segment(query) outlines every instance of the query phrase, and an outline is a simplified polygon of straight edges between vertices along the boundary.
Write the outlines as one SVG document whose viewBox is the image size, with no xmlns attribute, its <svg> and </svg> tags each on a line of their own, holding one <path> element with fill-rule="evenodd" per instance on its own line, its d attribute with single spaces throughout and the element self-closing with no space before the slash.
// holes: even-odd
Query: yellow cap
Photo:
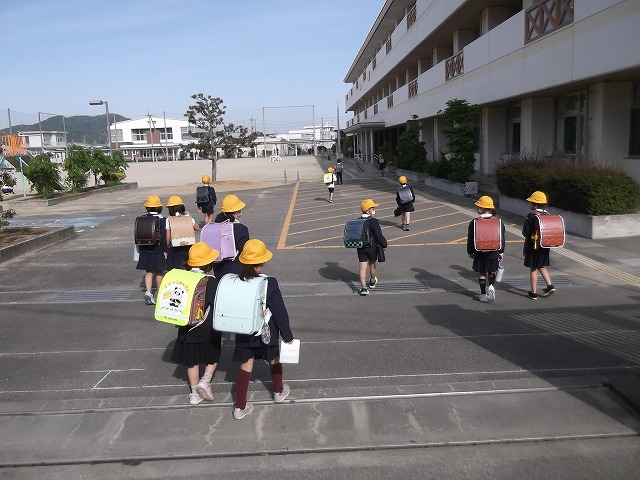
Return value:
<svg viewBox="0 0 640 480">
<path fill-rule="evenodd" d="M 494 204 L 494 203 L 491 197 L 484 195 L 486 196 L 481 196 L 475 203 L 476 206 L 481 208 L 488 209 L 495 209 Z"/>
<path fill-rule="evenodd" d="M 199 267 L 208 265 L 214 262 L 215 259 L 219 256 L 220 252 L 218 250 L 212 249 L 206 242 L 197 242 L 189 249 L 188 256 L 188 265 L 194 267 Z"/>
<path fill-rule="evenodd" d="M 221 211 L 226 213 L 227 212 L 237 212 L 243 209 L 247 205 L 239 199 L 236 195 L 231 194 L 224 197 L 221 206 Z"/>
<path fill-rule="evenodd" d="M 167 207 L 171 207 L 179 205 L 184 205 L 184 203 L 180 197 L 175 195 L 170 197 L 167 203 Z"/>
<path fill-rule="evenodd" d="M 263 264 L 270 260 L 273 255 L 262 241 L 258 239 L 250 239 L 245 244 L 239 257 L 239 261 L 244 264 L 251 265 Z"/>
<path fill-rule="evenodd" d="M 371 199 L 366 199 L 361 202 L 361 211 L 364 212 L 373 207 L 380 206 Z"/>
<path fill-rule="evenodd" d="M 530 197 L 526 199 L 528 201 L 537 204 L 547 204 L 547 198 L 546 194 L 540 191 L 534 191 Z"/>
<path fill-rule="evenodd" d="M 162 207 L 162 204 L 160 198 L 156 195 L 150 195 L 147 199 L 144 204 L 145 207 Z"/>
<path fill-rule="evenodd" d="M 399 183 L 401 184 L 405 184 L 407 183 L 407 179 L 406 176 L 400 176 L 398 179 Z"/>
<path fill-rule="evenodd" d="M 203 184 L 209 184 L 211 181 L 211 179 L 209 175 L 203 175 L 201 179 Z"/>
<path fill-rule="evenodd" d="M 328 167 L 327 170 L 328 173 L 333 173 L 334 171 L 335 170 L 331 167 Z"/>
</svg>

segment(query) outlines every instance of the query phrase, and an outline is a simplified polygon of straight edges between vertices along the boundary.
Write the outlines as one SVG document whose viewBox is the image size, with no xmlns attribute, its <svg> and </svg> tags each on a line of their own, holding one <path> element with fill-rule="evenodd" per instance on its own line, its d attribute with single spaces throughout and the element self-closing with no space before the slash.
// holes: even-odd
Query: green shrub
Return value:
<svg viewBox="0 0 640 480">
<path fill-rule="evenodd" d="M 584 166 L 576 165 L 558 165 L 550 161 L 525 156 L 519 158 L 499 161 L 496 170 L 497 186 L 500 193 L 510 197 L 526 199 L 533 191 L 540 190 L 546 193 L 551 205 L 561 209 L 589 215 L 610 215 L 631 213 L 637 210 L 640 199 L 640 185 L 622 169 L 594 164 Z"/>
<path fill-rule="evenodd" d="M 48 154 L 40 154 L 30 160 L 29 165 L 23 169 L 24 175 L 31 184 L 38 194 L 45 198 L 51 198 L 60 179 L 60 175 L 58 170 L 58 166 L 52 162 Z"/>
</svg>

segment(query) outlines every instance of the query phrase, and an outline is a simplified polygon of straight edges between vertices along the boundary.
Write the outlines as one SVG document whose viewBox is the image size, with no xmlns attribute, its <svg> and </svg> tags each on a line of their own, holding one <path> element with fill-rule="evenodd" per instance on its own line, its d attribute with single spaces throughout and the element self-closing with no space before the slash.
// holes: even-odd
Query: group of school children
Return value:
<svg viewBox="0 0 640 480">
<path fill-rule="evenodd" d="M 212 221 L 216 223 L 232 222 L 237 256 L 219 261 L 220 252 L 201 240 L 189 246 L 171 246 L 171 219 L 180 216 L 190 216 L 179 196 L 172 196 L 167 203 L 170 216 L 164 221 L 160 221 L 160 236 L 157 245 L 139 245 L 139 260 L 136 268 L 145 271 L 145 302 L 151 305 L 155 304 L 152 288 L 153 275 L 159 288 L 165 271 L 174 268 L 188 269 L 208 276 L 205 295 L 205 309 L 208 313 L 202 322 L 194 326 L 179 326 L 177 337 L 171 357 L 172 361 L 187 368 L 187 375 L 190 386 L 189 403 L 193 405 L 213 400 L 211 381 L 220 358 L 222 345 L 222 333 L 213 328 L 213 306 L 220 278 L 226 274 L 235 274 L 240 281 L 247 281 L 262 274 L 263 266 L 274 256 L 260 239 L 250 239 L 248 228 L 238 220 L 246 204 L 233 194 L 224 197 L 221 206 L 221 212 L 213 220 L 213 206 L 199 207 L 205 216 L 205 226 Z M 266 307 L 270 312 L 268 341 L 263 341 L 264 336 L 236 334 L 232 361 L 240 363 L 236 381 L 236 398 L 233 411 L 234 419 L 241 419 L 253 411 L 253 405 L 247 402 L 247 394 L 255 359 L 268 362 L 272 383 L 274 402 L 283 402 L 290 394 L 290 387 L 283 382 L 282 365 L 279 360 L 280 353 L 279 340 L 291 344 L 294 338 L 289 323 L 289 318 L 277 280 L 273 277 L 267 277 Z M 162 203 L 158 195 L 150 195 L 144 203 L 148 216 L 156 216 L 162 219 Z M 210 178 L 205 175 L 201 180 L 209 189 Z M 193 220 L 192 224 L 194 231 L 200 230 L 200 225 Z M 200 376 L 200 365 L 204 365 L 204 373 Z"/>
<path fill-rule="evenodd" d="M 504 226 L 501 220 L 497 219 L 493 199 L 488 196 L 482 196 L 475 203 L 479 217 L 469 223 L 467 241 L 467 254 L 473 259 L 472 270 L 479 273 L 480 294 L 478 298 L 480 302 L 490 302 L 496 299 L 495 283 L 497 275 L 501 274 L 505 247 Z M 539 216 L 549 214 L 546 210 L 547 198 L 543 192 L 535 191 L 527 200 L 532 211 L 526 216 L 522 231 L 524 242 L 523 248 L 524 266 L 529 268 L 531 289 L 527 295 L 530 300 L 537 300 L 540 296 L 547 297 L 556 291 L 546 267 L 550 266 L 550 249 L 540 245 Z M 387 247 L 387 241 L 382 233 L 378 220 L 373 218 L 377 204 L 371 198 L 361 202 L 362 218 L 368 218 L 373 241 L 370 246 L 357 249 L 359 263 L 360 295 L 369 295 L 369 289 L 374 288 L 378 282 L 376 260 L 380 259 L 380 248 L 383 252 Z M 410 215 L 414 209 L 415 194 L 404 175 L 398 178 L 400 185 L 396 194 L 397 207 L 394 212 L 395 217 L 401 216 L 401 227 L 403 231 L 409 231 Z M 487 247 L 479 246 L 476 233 L 488 226 L 494 230 L 494 245 Z M 537 291 L 538 272 L 547 285 L 539 295 Z M 369 270 L 369 279 L 367 282 L 367 270 Z"/>
<path fill-rule="evenodd" d="M 496 220 L 494 203 L 492 198 L 488 196 L 482 196 L 475 203 L 479 217 L 469 222 L 467 242 L 467 253 L 473 260 L 472 270 L 479 273 L 480 294 L 478 298 L 482 302 L 494 301 L 496 297 L 495 286 L 497 275 L 501 277 L 502 264 L 505 245 L 504 234 L 504 226 L 501 221 L 496 222 L 499 229 L 498 244 L 490 250 L 481 248 L 478 244 L 480 227 L 492 220 Z M 556 291 L 546 267 L 550 265 L 550 249 L 540 245 L 540 230 L 539 216 L 549 214 L 545 208 L 547 201 L 546 194 L 540 191 L 536 191 L 526 199 L 530 204 L 531 212 L 527 214 L 522 230 L 524 241 L 523 248 L 524 266 L 529 268 L 531 289 L 527 295 L 530 300 L 538 300 L 537 285 L 539 272 L 547 285 L 539 295 L 545 298 Z"/>
</svg>

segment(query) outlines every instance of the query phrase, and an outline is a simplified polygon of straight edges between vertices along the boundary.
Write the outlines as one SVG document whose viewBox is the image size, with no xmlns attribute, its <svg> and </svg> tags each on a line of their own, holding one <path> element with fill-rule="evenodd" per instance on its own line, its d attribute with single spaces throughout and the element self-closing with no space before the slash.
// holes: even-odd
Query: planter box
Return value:
<svg viewBox="0 0 640 480">
<path fill-rule="evenodd" d="M 427 175 L 424 173 L 407 170 L 399 168 L 396 168 L 395 172 L 399 178 L 399 176 L 405 176 L 410 181 L 416 183 L 422 183 Z"/>
<path fill-rule="evenodd" d="M 592 239 L 619 238 L 623 237 L 636 236 L 640 235 L 640 214 L 591 216 L 554 208 L 552 206 L 548 208 L 552 213 L 561 215 L 564 219 L 566 232 Z M 499 209 L 525 217 L 531 210 L 528 202 L 499 194 Z"/>
</svg>

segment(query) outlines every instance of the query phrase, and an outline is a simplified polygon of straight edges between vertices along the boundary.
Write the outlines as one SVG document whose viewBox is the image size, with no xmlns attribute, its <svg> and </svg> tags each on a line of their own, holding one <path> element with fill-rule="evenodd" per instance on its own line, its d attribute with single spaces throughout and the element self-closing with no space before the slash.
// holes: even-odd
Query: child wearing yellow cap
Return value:
<svg viewBox="0 0 640 480">
<path fill-rule="evenodd" d="M 476 236 L 476 229 L 480 230 L 480 222 L 494 218 L 495 208 L 494 203 L 492 198 L 488 196 L 482 196 L 475 203 L 479 217 L 471 221 L 468 227 L 467 250 L 469 257 L 473 259 L 472 270 L 479 273 L 479 281 L 480 291 L 479 300 L 482 302 L 494 301 L 496 297 L 494 284 L 496 280 L 496 273 L 499 267 L 499 263 L 502 262 L 505 245 L 504 234 L 505 229 L 504 225 L 501 221 L 494 231 L 497 231 L 499 236 L 495 244 L 498 248 L 494 250 L 477 250 L 482 247 L 478 246 L 479 240 Z"/>
<path fill-rule="evenodd" d="M 190 217 L 194 231 L 200 231 L 200 226 L 187 211 L 183 201 L 180 196 L 174 195 L 168 199 L 167 206 L 169 216 L 166 221 L 166 232 L 168 248 L 167 269 L 177 268 L 188 269 L 187 264 L 188 254 L 191 245 L 177 246 L 171 245 L 171 223 L 172 217 Z"/>
<path fill-rule="evenodd" d="M 524 239 L 523 251 L 524 261 L 524 266 L 529 267 L 530 271 L 530 277 L 531 289 L 528 293 L 528 298 L 532 300 L 538 300 L 537 287 L 538 272 L 539 271 L 547 285 L 540 295 L 544 297 L 551 295 L 556 291 L 546 267 L 550 265 L 550 249 L 541 247 L 539 242 L 540 234 L 537 230 L 537 215 L 546 213 L 545 206 L 548 203 L 546 194 L 540 191 L 535 191 L 531 196 L 526 199 L 530 204 L 531 212 L 527 214 L 523 227 L 522 232 Z"/>
<path fill-rule="evenodd" d="M 160 240 L 157 244 L 151 245 L 138 245 L 139 257 L 136 269 L 145 271 L 144 277 L 145 291 L 144 299 L 146 304 L 154 306 L 155 302 L 152 291 L 153 278 L 155 274 L 156 286 L 160 286 L 166 267 L 166 262 L 168 254 L 166 235 L 166 223 L 162 214 L 162 203 L 157 195 L 150 195 L 144 203 L 147 212 L 146 215 L 159 217 Z"/>
<path fill-rule="evenodd" d="M 359 278 L 361 283 L 361 287 L 359 293 L 364 296 L 369 294 L 369 288 L 375 288 L 378 281 L 376 263 L 378 256 L 378 248 L 386 249 L 388 245 L 386 239 L 383 234 L 378 220 L 374 218 L 375 212 L 375 207 L 380 206 L 371 199 L 366 199 L 361 202 L 360 208 L 362 213 L 360 218 L 369 219 L 369 227 L 372 239 L 371 244 L 357 250 L 359 265 Z M 367 268 L 369 271 L 369 280 L 367 283 Z"/>
</svg>

